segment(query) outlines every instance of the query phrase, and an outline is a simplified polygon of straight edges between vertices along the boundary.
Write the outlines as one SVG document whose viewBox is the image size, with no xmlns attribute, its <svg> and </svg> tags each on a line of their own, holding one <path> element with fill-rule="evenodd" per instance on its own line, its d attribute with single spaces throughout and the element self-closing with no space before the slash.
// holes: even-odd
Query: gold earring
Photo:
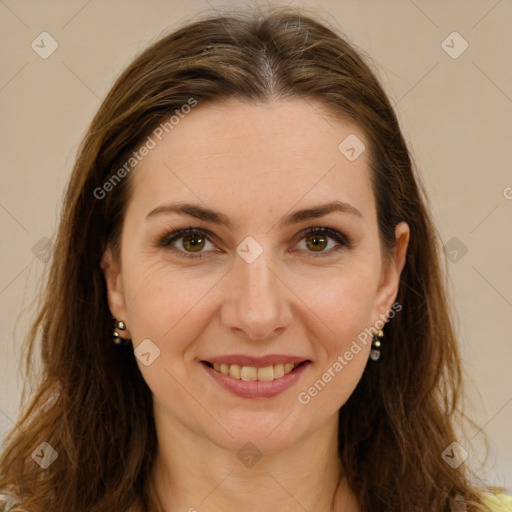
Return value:
<svg viewBox="0 0 512 512">
<path fill-rule="evenodd" d="M 379 361 L 381 354 L 381 343 L 380 339 L 384 336 L 382 329 L 375 330 L 375 329 L 371 331 L 373 336 L 372 343 L 372 347 L 370 353 L 370 358 L 374 361 Z"/>
<path fill-rule="evenodd" d="M 131 340 L 123 338 L 121 336 L 119 331 L 123 331 L 126 330 L 126 325 L 124 321 L 121 320 L 116 322 L 116 325 L 113 331 L 112 338 L 113 336 L 113 342 L 118 345 L 125 345 L 129 344 Z"/>
</svg>

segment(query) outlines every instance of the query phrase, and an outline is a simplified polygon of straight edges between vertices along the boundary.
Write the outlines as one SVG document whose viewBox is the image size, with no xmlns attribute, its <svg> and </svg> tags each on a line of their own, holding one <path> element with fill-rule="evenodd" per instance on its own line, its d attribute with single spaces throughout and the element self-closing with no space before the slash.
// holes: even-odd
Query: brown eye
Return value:
<svg viewBox="0 0 512 512">
<path fill-rule="evenodd" d="M 173 230 L 162 238 L 158 243 L 158 247 L 168 248 L 178 253 L 182 256 L 192 258 L 202 258 L 204 253 L 209 251 L 204 251 L 206 243 L 213 245 L 207 233 L 201 230 L 196 230 L 191 227 L 190 228 L 179 230 Z M 178 243 L 180 239 L 182 243 Z"/>
<path fill-rule="evenodd" d="M 352 247 L 350 241 L 341 233 L 333 229 L 325 227 L 314 227 L 302 232 L 299 236 L 302 236 L 301 241 L 304 240 L 305 251 L 313 254 L 314 257 L 328 256 L 341 249 Z M 337 242 L 337 244 L 335 243 L 331 245 L 332 241 Z"/>
<path fill-rule="evenodd" d="M 211 241 L 211 235 L 204 231 L 190 227 L 190 228 L 172 231 L 159 240 L 158 247 L 167 248 L 182 256 L 192 258 L 201 258 L 211 252 L 206 245 L 210 244 L 214 247 Z M 351 248 L 352 246 L 349 240 L 341 233 L 333 229 L 325 227 L 313 227 L 304 231 L 299 234 L 300 242 L 304 241 L 305 249 L 303 246 L 302 250 L 316 257 L 328 256 L 337 251 L 344 248 Z"/>
<path fill-rule="evenodd" d="M 186 235 L 181 237 L 183 241 L 182 240 L 182 245 L 185 250 L 192 252 L 200 252 L 204 247 L 206 239 L 202 236 L 195 234 Z"/>
<path fill-rule="evenodd" d="M 305 237 L 306 239 L 306 246 L 314 251 L 322 251 L 327 246 L 328 242 L 326 236 L 322 234 L 310 234 Z"/>
</svg>

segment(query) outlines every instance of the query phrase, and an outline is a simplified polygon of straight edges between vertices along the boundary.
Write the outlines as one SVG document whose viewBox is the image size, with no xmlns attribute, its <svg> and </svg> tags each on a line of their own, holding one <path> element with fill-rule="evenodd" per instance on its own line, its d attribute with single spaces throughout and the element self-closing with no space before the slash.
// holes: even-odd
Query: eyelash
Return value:
<svg viewBox="0 0 512 512">
<path fill-rule="evenodd" d="M 187 235 L 194 235 L 197 237 L 203 238 L 212 243 L 213 242 L 208 232 L 198 229 L 190 227 L 185 229 L 176 229 L 172 230 L 162 237 L 157 244 L 158 247 L 165 248 L 169 248 L 179 253 L 184 257 L 198 259 L 203 257 L 202 253 L 193 254 L 189 252 L 183 251 L 171 246 L 171 243 Z M 298 236 L 301 236 L 300 241 L 308 235 L 325 235 L 337 241 L 340 245 L 326 252 L 320 252 L 316 254 L 312 252 L 312 258 L 320 257 L 324 257 L 344 247 L 348 249 L 352 247 L 350 241 L 341 233 L 333 229 L 326 227 L 311 227 L 301 232 Z"/>
</svg>

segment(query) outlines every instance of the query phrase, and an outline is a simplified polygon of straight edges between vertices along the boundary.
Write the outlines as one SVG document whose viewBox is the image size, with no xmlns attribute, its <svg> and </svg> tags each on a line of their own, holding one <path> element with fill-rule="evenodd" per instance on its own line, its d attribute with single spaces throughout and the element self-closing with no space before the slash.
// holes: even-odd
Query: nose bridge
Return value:
<svg viewBox="0 0 512 512">
<path fill-rule="evenodd" d="M 271 260 L 270 251 L 266 251 L 266 253 L 262 253 L 256 260 L 250 263 L 243 261 L 239 262 L 239 279 L 244 286 L 242 287 L 245 291 L 244 296 L 250 299 L 257 298 L 265 298 L 266 302 L 273 301 L 277 292 L 275 284 L 276 279 L 275 272 L 271 270 L 272 261 Z"/>
<path fill-rule="evenodd" d="M 270 249 L 264 249 L 258 257 L 250 262 L 242 257 L 238 258 L 232 271 L 232 278 L 236 284 L 235 305 L 227 319 L 228 327 L 244 330 L 247 336 L 253 339 L 261 339 L 269 337 L 276 331 L 284 327 L 290 319 L 289 309 L 283 293 L 282 284 L 276 274 L 276 266 Z"/>
</svg>

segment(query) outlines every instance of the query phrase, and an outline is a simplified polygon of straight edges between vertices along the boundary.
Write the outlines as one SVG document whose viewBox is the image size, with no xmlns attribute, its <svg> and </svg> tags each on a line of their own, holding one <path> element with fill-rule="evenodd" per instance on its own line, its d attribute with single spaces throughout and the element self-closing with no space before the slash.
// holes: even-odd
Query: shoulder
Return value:
<svg viewBox="0 0 512 512">
<path fill-rule="evenodd" d="M 494 512 L 512 512 L 512 496 L 503 494 L 487 494 L 485 498 L 485 504 Z"/>
</svg>

